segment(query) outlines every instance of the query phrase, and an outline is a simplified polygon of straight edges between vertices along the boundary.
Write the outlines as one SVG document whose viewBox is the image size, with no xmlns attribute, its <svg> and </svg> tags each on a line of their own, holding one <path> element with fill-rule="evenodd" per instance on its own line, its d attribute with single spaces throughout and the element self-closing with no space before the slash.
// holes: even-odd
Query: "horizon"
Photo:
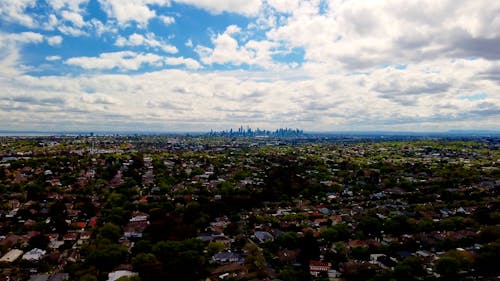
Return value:
<svg viewBox="0 0 500 281">
<path fill-rule="evenodd" d="M 148 136 L 163 136 L 161 135 L 185 136 L 194 135 L 192 136 L 207 135 L 211 133 L 220 133 L 224 132 L 228 133 L 232 128 L 219 131 L 210 130 L 190 131 L 66 131 L 62 130 L 56 131 L 17 130 L 4 130 L 0 129 L 0 137 L 29 136 L 37 137 L 77 135 L 86 136 L 107 136 L 112 135 L 125 136 L 129 135 Z M 377 130 L 367 131 L 310 131 L 299 128 L 275 128 L 277 129 L 264 130 L 273 133 L 278 130 L 283 129 L 297 129 L 302 131 L 302 135 L 307 137 L 335 135 L 370 136 L 463 136 L 467 137 L 482 136 L 496 136 L 500 135 L 500 130 L 459 130 L 437 131 L 381 131 Z M 234 129 L 233 133 L 238 133 Z"/>
<path fill-rule="evenodd" d="M 500 54 L 498 47 L 500 40 L 499 1 L 421 1 L 249 0 L 222 1 L 218 0 L 137 0 L 124 3 L 118 0 L 22 0 L 24 1 L 0 1 L 0 129 L 27 131 L 96 131 L 200 132 L 208 128 L 220 130 L 246 124 L 255 128 L 304 128 L 316 132 L 348 131 L 421 132 L 474 131 L 500 131 Z"/>
</svg>

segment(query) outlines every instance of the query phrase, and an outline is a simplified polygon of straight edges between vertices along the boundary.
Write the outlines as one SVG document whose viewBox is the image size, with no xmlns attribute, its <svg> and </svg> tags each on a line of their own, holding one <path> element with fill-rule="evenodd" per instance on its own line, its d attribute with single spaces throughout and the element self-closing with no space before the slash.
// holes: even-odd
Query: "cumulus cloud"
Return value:
<svg viewBox="0 0 500 281">
<path fill-rule="evenodd" d="M 168 65 L 184 65 L 189 69 L 191 69 L 196 70 L 201 68 L 201 66 L 199 62 L 195 60 L 190 58 L 178 57 L 170 57 L 165 59 L 165 63 Z"/>
<path fill-rule="evenodd" d="M 159 18 L 165 25 L 169 25 L 175 23 L 175 18 L 170 16 L 159 16 Z"/>
<path fill-rule="evenodd" d="M 444 57 L 448 58 L 473 56 L 484 57 L 488 59 L 499 59 L 495 48 L 500 37 L 500 22 L 495 15 L 500 11 L 500 3 L 492 3 L 485 1 L 470 1 L 458 6 L 454 0 L 437 1 L 426 1 L 332 1 L 325 9 L 321 9 L 321 1 L 300 1 L 293 10 L 286 10 L 290 13 L 285 22 L 268 31 L 267 35 L 268 39 L 283 42 L 288 45 L 304 47 L 306 62 L 320 64 L 329 68 L 341 68 L 349 70 L 375 68 L 387 63 L 418 62 Z M 269 1 L 279 10 L 284 10 L 274 1 Z"/>
<path fill-rule="evenodd" d="M 82 10 L 84 7 L 88 5 L 89 1 L 90 0 L 51 0 L 47 2 L 49 3 L 48 4 L 52 6 L 53 9 L 57 10 L 66 9 L 74 12 Z"/>
<path fill-rule="evenodd" d="M 149 20 L 157 16 L 156 11 L 149 6 L 155 5 L 158 6 L 168 6 L 171 2 L 168 0 L 132 0 L 128 1 L 116 0 L 98 0 L 101 6 L 108 16 L 117 20 L 118 24 L 124 25 L 130 22 L 135 22 L 143 27 L 147 26 Z"/>
<path fill-rule="evenodd" d="M 27 14 L 25 10 L 36 5 L 36 0 L 17 0 L 15 1 L 0 1 L 0 15 L 3 21 L 10 22 L 22 25 L 29 27 L 32 27 L 37 23 L 31 15 Z"/>
<path fill-rule="evenodd" d="M 156 36 L 152 33 L 148 33 L 144 35 L 136 33 L 132 33 L 128 38 L 120 36 L 116 39 L 115 45 L 120 47 L 129 46 L 145 46 L 149 48 L 160 49 L 168 53 L 177 53 L 178 49 L 174 46 L 160 40 L 156 38 Z"/>
<path fill-rule="evenodd" d="M 68 59 L 63 63 L 70 65 L 77 66 L 86 69 L 111 70 L 109 69 L 130 70 L 138 70 L 143 64 L 152 65 L 162 65 L 162 57 L 157 55 L 148 53 L 146 54 L 129 51 L 119 52 L 105 53 L 101 54 L 97 57 L 76 57 Z"/>
<path fill-rule="evenodd" d="M 234 0 L 230 1 L 220 0 L 175 0 L 175 2 L 193 5 L 200 8 L 207 10 L 212 13 L 217 14 L 224 12 L 229 12 L 247 15 L 249 16 L 256 15 L 259 11 L 262 4 L 262 0 Z"/>
<path fill-rule="evenodd" d="M 47 38 L 47 43 L 52 46 L 56 46 L 61 45 L 61 44 L 63 40 L 64 39 L 60 36 L 52 36 Z"/>
<path fill-rule="evenodd" d="M 24 61 L 20 51 L 23 44 L 53 43 L 57 45 L 57 40 L 37 32 L 13 34 L 0 33 L 0 74 L 9 79 L 0 79 L 0 87 L 4 93 L 0 99 L 0 128 L 41 128 L 139 130 L 194 130 L 225 129 L 243 124 L 270 129 L 283 126 L 300 127 L 309 130 L 399 130 L 498 129 L 500 110 L 500 59 L 497 49 L 500 42 L 500 1 L 468 1 L 458 4 L 454 0 L 364 1 L 277 0 L 239 1 L 181 0 L 177 2 L 202 8 L 214 14 L 235 13 L 246 16 L 247 25 L 230 23 L 224 31 L 212 31 L 209 43 L 196 34 L 176 38 L 186 40 L 186 46 L 195 50 L 200 60 L 189 57 L 190 51 L 179 50 L 165 39 L 143 30 L 153 18 L 169 25 L 180 24 L 183 15 L 171 13 L 169 0 L 98 0 L 108 17 L 105 23 L 93 18 L 83 26 L 78 15 L 85 15 L 86 0 L 53 0 L 54 12 L 46 18 L 54 32 L 75 35 L 93 32 L 103 41 L 115 38 L 112 48 L 120 47 L 129 50 L 63 60 L 64 64 L 80 68 L 72 75 L 32 76 L 22 72 Z M 31 1 L 0 3 L 5 21 L 11 23 L 16 14 L 22 18 Z M 29 16 L 18 21 L 25 26 L 30 24 Z M 231 71 L 220 71 L 220 65 L 231 65 Z M 62 60 L 57 56 L 48 56 L 47 61 Z M 177 22 L 164 14 L 175 15 Z M 176 57 L 161 55 L 177 53 Z M 294 68 L 282 66 L 294 64 Z"/>
<path fill-rule="evenodd" d="M 70 22 L 75 26 L 80 28 L 86 25 L 86 24 L 83 19 L 83 18 L 79 13 L 67 11 L 62 11 L 61 15 L 63 19 Z"/>
<path fill-rule="evenodd" d="M 485 93 L 495 93 L 500 87 L 473 80 L 476 68 L 482 68 L 486 62 L 477 60 L 462 62 L 472 66 L 457 73 L 458 77 L 469 77 L 469 85 L 463 85 L 462 78 L 447 80 L 447 90 L 432 91 L 432 84 L 424 81 L 433 79 L 431 73 L 404 74 L 393 68 L 383 68 L 364 75 L 348 76 L 340 74 L 301 79 L 281 77 L 266 80 L 267 72 L 250 73 L 238 71 L 232 72 L 192 72 L 180 70 L 165 70 L 134 75 L 116 74 L 83 75 L 72 77 L 44 77 L 18 76 L 11 79 L 0 81 L 0 86 L 9 93 L 0 106 L 11 106 L 10 114 L 0 111 L 0 119 L 6 128 L 23 123 L 19 120 L 31 118 L 44 125 L 71 129 L 71 125 L 81 129 L 88 127 L 93 128 L 131 130 L 137 128 L 151 130 L 206 130 L 210 128 L 223 129 L 241 124 L 270 129 L 285 125 L 314 130 L 388 129 L 393 130 L 434 130 L 455 128 L 494 128 L 500 105 L 499 97 L 493 94 L 484 96 L 477 100 L 459 98 L 474 95 L 479 89 Z M 405 104 L 397 99 L 383 97 L 376 89 L 384 78 L 395 81 L 400 80 L 393 86 L 414 91 L 415 102 Z M 136 67 L 120 66 L 122 54 L 108 54 L 89 60 L 72 61 L 90 69 L 97 69 L 107 65 L 131 69 Z M 65 107 L 53 110 L 56 100 L 40 100 L 59 97 L 63 98 Z M 183 62 L 183 58 L 171 58 L 164 63 L 175 64 Z M 449 71 L 439 61 L 427 68 L 440 66 L 442 72 Z M 389 81 L 383 90 L 392 91 Z M 132 60 L 139 55 L 128 53 L 129 59 Z M 462 88 L 462 92 L 456 94 L 453 89 Z M 59 120 L 73 120 L 69 124 Z M 475 92 L 467 94 L 469 88 Z M 88 89 L 92 89 L 92 94 L 88 95 Z M 404 94 L 394 96 L 405 98 Z M 13 120 L 12 110 L 17 119 Z"/>
<path fill-rule="evenodd" d="M 256 65 L 268 68 L 274 65 L 271 56 L 272 54 L 271 49 L 277 46 L 275 43 L 265 40 L 260 41 L 250 40 L 242 45 L 238 41 L 235 37 L 239 33 L 241 32 L 241 28 L 235 25 L 231 25 L 226 28 L 224 33 L 213 36 L 211 40 L 214 47 L 212 48 L 200 45 L 196 46 L 195 50 L 203 63 L 208 65 L 215 64 L 231 64 L 239 66 L 243 64 Z"/>
<path fill-rule="evenodd" d="M 61 60 L 61 57 L 59 56 L 47 56 L 44 58 L 48 61 L 56 61 Z"/>
<path fill-rule="evenodd" d="M 35 32 L 23 32 L 21 33 L 15 33 L 7 34 L 5 37 L 6 40 L 11 40 L 11 42 L 18 43 L 26 44 L 29 43 L 40 43 L 42 42 L 44 37 L 42 34 Z M 4 42 L 5 45 L 8 42 Z"/>
</svg>

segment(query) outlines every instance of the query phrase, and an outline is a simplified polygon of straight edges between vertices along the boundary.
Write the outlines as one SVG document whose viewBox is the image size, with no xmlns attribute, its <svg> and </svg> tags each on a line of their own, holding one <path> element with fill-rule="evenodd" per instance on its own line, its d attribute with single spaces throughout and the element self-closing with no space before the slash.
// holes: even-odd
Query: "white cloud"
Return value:
<svg viewBox="0 0 500 281">
<path fill-rule="evenodd" d="M 6 33 L 0 32 L 0 74 L 6 77 L 14 76 L 19 74 L 25 66 L 19 64 L 22 60 L 22 56 L 20 54 L 20 50 L 24 45 L 29 44 L 38 44 L 43 42 L 44 38 L 42 34 L 33 32 L 11 33 Z"/>
<path fill-rule="evenodd" d="M 156 38 L 156 37 L 153 33 L 149 33 L 144 35 L 136 33 L 133 33 L 127 38 L 119 36 L 115 42 L 115 45 L 120 47 L 129 46 L 144 46 L 155 49 L 160 49 L 168 53 L 177 53 L 178 49 L 174 46 L 164 42 Z"/>
<path fill-rule="evenodd" d="M 7 94 L 0 98 L 0 125 L 4 128 L 42 128 L 108 130 L 151 130 L 174 131 L 224 129 L 245 124 L 256 127 L 273 129 L 280 126 L 298 127 L 310 130 L 416 130 L 421 131 L 460 128 L 498 128 L 495 112 L 500 111 L 500 97 L 496 94 L 500 89 L 500 85 L 475 78 L 478 72 L 487 69 L 496 69 L 500 65 L 482 59 L 474 60 L 441 60 L 409 67 L 405 70 L 399 70 L 393 67 L 380 68 L 368 74 L 360 75 L 331 74 L 308 78 L 296 76 L 292 73 L 247 72 L 243 71 L 225 72 L 191 72 L 180 70 L 165 70 L 134 75 L 116 74 L 35 77 L 24 75 L 16 75 L 9 79 L 0 80 L 0 86 Z M 86 59 L 86 68 L 98 69 L 105 65 L 120 65 L 123 57 L 128 55 L 131 60 L 137 57 L 136 53 L 103 55 L 93 60 Z M 488 93 L 481 101 L 471 101 L 459 97 L 474 95 L 475 91 Z M 402 94 L 387 97 L 383 94 L 399 89 L 412 92 L 410 99 Z M 182 62 L 183 58 L 162 59 L 174 65 Z M 444 78 L 425 70 L 433 69 L 445 74 Z M 446 91 L 432 89 L 434 84 Z M 93 95 L 87 93 L 91 88 Z M 78 64 L 84 64 L 83 59 Z"/>
<path fill-rule="evenodd" d="M 59 56 L 47 56 L 44 58 L 48 61 L 56 61 L 61 60 L 61 57 Z"/>
<path fill-rule="evenodd" d="M 290 13 L 294 11 L 294 10 L 298 8 L 299 2 L 302 0 L 289 0 L 285 1 L 281 0 L 266 0 L 266 4 L 267 4 L 273 8 L 278 12 L 283 13 Z"/>
<path fill-rule="evenodd" d="M 164 24 L 169 25 L 175 23 L 175 18 L 170 16 L 159 16 L 159 18 Z"/>
<path fill-rule="evenodd" d="M 109 21 L 105 24 L 104 24 L 100 21 L 98 19 L 92 18 L 94 19 L 91 19 L 90 23 L 98 36 L 102 36 L 105 33 L 115 34 L 118 33 L 118 29 L 116 27 L 113 23 L 113 21 Z"/>
<path fill-rule="evenodd" d="M 194 49 L 199 55 L 202 62 L 207 65 L 216 64 L 225 64 L 242 65 L 240 64 L 256 65 L 267 68 L 269 68 L 276 65 L 272 61 L 272 54 L 271 49 L 279 45 L 270 41 L 264 40 L 261 41 L 251 40 L 242 45 L 241 46 L 235 37 L 241 32 L 241 28 L 235 25 L 231 25 L 227 27 L 225 32 L 212 37 L 212 43 L 215 47 L 211 48 L 204 46 L 198 46 Z"/>
<path fill-rule="evenodd" d="M 49 14 L 43 24 L 43 28 L 47 30 L 52 30 L 56 29 L 63 34 L 76 37 L 86 35 L 88 30 L 85 28 L 89 27 L 89 23 L 84 20 L 84 16 L 86 13 L 89 0 L 52 0 L 47 2 L 53 10 L 51 14 Z"/>
<path fill-rule="evenodd" d="M 81 28 L 86 25 L 86 24 L 83 19 L 83 18 L 79 13 L 66 11 L 62 11 L 61 15 L 63 19 L 70 22 L 75 26 L 79 28 Z"/>
<path fill-rule="evenodd" d="M 70 26 L 62 25 L 60 26 L 58 26 L 57 30 L 62 33 L 62 34 L 71 36 L 76 37 L 87 35 L 87 32 L 81 29 Z"/>
<path fill-rule="evenodd" d="M 43 35 L 39 33 L 33 32 L 24 32 L 20 33 L 9 34 L 5 37 L 9 40 L 12 40 L 13 42 L 26 44 L 29 43 L 41 43 L 43 40 Z"/>
<path fill-rule="evenodd" d="M 171 2 L 168 0 L 129 0 L 125 1 L 119 0 L 99 0 L 99 2 L 104 11 L 107 13 L 108 17 L 115 18 L 120 25 L 124 25 L 130 22 L 135 22 L 139 24 L 139 26 L 143 27 L 147 26 L 150 19 L 156 17 L 156 13 L 154 9 L 149 7 L 153 5 L 160 6 L 168 6 Z"/>
<path fill-rule="evenodd" d="M 212 13 L 219 14 L 225 12 L 229 12 L 241 14 L 249 16 L 257 15 L 260 9 L 262 4 L 262 0 L 234 0 L 230 1 L 222 0 L 175 0 L 176 2 L 181 3 L 188 4 L 207 10 Z"/>
<path fill-rule="evenodd" d="M 85 69 L 93 69 L 108 70 L 116 68 L 120 70 L 138 70 L 143 65 L 155 65 L 157 66 L 162 64 L 163 58 L 160 56 L 153 54 L 149 54 L 137 53 L 129 51 L 119 52 L 105 53 L 101 54 L 97 57 L 76 57 L 68 59 L 63 63 L 70 65 L 78 66 Z"/>
<path fill-rule="evenodd" d="M 47 21 L 43 24 L 43 28 L 47 30 L 53 30 L 58 26 L 59 22 L 56 15 L 54 14 L 49 14 L 48 17 Z"/>
<path fill-rule="evenodd" d="M 309 130 L 445 130 L 456 128 L 497 129 L 500 112 L 500 55 L 497 48 L 500 43 L 500 1 L 468 1 L 458 4 L 453 0 L 365 1 L 332 1 L 310 0 L 268 0 L 251 2 L 254 6 L 236 6 L 240 1 L 179 0 L 214 13 L 233 12 L 251 16 L 248 26 L 229 25 L 225 31 L 212 35 L 210 43 L 196 46 L 200 61 L 185 56 L 169 57 L 152 53 L 178 53 L 177 48 L 167 43 L 169 39 L 134 30 L 133 23 L 145 28 L 151 19 L 172 21 L 162 14 L 175 14 L 179 25 L 183 16 L 165 10 L 169 1 L 99 0 L 108 16 L 106 23 L 93 19 L 81 29 L 77 15 L 72 21 L 70 11 L 85 16 L 86 1 L 55 0 L 58 10 L 47 16 L 36 17 L 41 27 L 72 35 L 118 33 L 118 27 L 134 34 L 102 36 L 103 45 L 111 38 L 117 38 L 114 44 L 120 47 L 146 47 L 150 53 L 126 51 L 63 60 L 65 64 L 81 68 L 82 74 L 35 77 L 22 72 L 30 63 L 21 51 L 24 44 L 58 43 L 58 39 L 35 32 L 12 34 L 0 33 L 0 76 L 9 78 L 0 80 L 0 128 L 43 128 L 135 130 L 193 130 L 224 129 L 245 124 L 260 128 L 299 127 Z M 22 18 L 30 2 L 0 1 L 2 20 L 28 25 L 37 23 L 29 16 L 14 21 L 14 10 Z M 304 52 L 305 61 L 281 59 L 284 65 L 296 63 L 296 68 L 290 69 L 276 62 L 275 55 L 284 55 L 294 48 Z M 217 71 L 216 64 L 249 65 L 253 70 Z M 204 41 L 195 34 L 189 34 L 186 46 L 191 47 Z M 131 75 L 115 73 L 147 69 L 151 72 Z M 61 60 L 60 56 L 47 56 L 46 61 Z M 150 66 L 162 67 L 168 70 L 152 71 Z M 105 70 L 115 74 L 101 74 L 98 70 Z"/>
<path fill-rule="evenodd" d="M 61 45 L 61 44 L 63 40 L 64 39 L 60 36 L 50 36 L 52 37 L 48 37 L 47 40 L 48 44 L 52 46 L 57 46 Z"/>
<path fill-rule="evenodd" d="M 385 64 L 417 62 L 444 57 L 488 56 L 500 58 L 494 51 L 493 45 L 500 40 L 500 21 L 496 15 L 500 10 L 500 2 L 472 1 L 459 5 L 453 0 L 433 1 L 429 0 L 423 1 L 330 1 L 326 9 L 321 9 L 322 1 L 301 1 L 294 5 L 289 5 L 287 10 L 279 1 L 269 0 L 268 4 L 280 11 L 285 11 L 290 14 L 280 25 L 267 32 L 267 39 L 291 46 L 304 48 L 307 65 L 317 64 L 319 68 L 330 70 L 337 69 L 353 70 L 375 68 Z"/>
<path fill-rule="evenodd" d="M 50 1 L 46 1 L 52 6 L 52 8 L 56 10 L 67 9 L 70 11 L 76 12 L 81 10 L 88 5 L 89 1 L 90 0 L 48 0 Z"/>
<path fill-rule="evenodd" d="M 30 7 L 34 7 L 36 4 L 36 0 L 21 0 L 11 1 L 5 0 L 7 1 L 0 1 L 0 16 L 2 17 L 2 21 L 11 22 L 26 26 L 31 27 L 35 26 L 35 21 L 32 16 L 26 14 L 25 10 Z"/>
<path fill-rule="evenodd" d="M 201 68 L 201 66 L 198 61 L 195 60 L 191 58 L 177 57 L 170 57 L 165 59 L 165 63 L 168 65 L 184 65 L 189 69 L 191 69 L 196 70 Z"/>
</svg>

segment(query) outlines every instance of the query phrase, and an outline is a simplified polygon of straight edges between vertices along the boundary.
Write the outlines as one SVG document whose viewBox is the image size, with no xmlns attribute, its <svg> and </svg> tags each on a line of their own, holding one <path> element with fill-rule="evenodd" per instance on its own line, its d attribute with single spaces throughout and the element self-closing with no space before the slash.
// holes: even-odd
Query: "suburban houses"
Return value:
<svg viewBox="0 0 500 281">
<path fill-rule="evenodd" d="M 0 252 L 0 280 L 321 280 L 494 280 L 500 273 L 492 257 L 498 254 L 500 234 L 499 190 L 500 182 L 500 144 L 496 138 L 465 140 L 388 140 L 271 138 L 213 136 L 207 137 L 125 136 L 69 136 L 65 137 L 3 138 L 0 151 Z"/>
</svg>

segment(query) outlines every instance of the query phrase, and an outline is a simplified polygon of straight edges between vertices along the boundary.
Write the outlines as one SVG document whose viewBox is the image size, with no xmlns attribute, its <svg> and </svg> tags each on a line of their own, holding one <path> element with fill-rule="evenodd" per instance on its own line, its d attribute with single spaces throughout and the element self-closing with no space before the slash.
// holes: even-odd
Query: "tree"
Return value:
<svg viewBox="0 0 500 281">
<path fill-rule="evenodd" d="M 114 267 L 125 262 L 127 260 L 128 252 L 128 248 L 125 246 L 116 244 L 112 244 L 103 240 L 98 242 L 98 244 L 95 250 L 90 252 L 87 260 L 90 264 L 95 266 L 99 269 L 104 270 L 110 270 Z"/>
<path fill-rule="evenodd" d="M 299 246 L 297 234 L 296 232 L 288 231 L 290 232 L 285 232 L 278 236 L 276 241 L 280 247 L 290 249 L 295 249 Z"/>
<path fill-rule="evenodd" d="M 440 258 L 435 264 L 435 269 L 438 274 L 440 274 L 443 280 L 457 280 L 459 276 L 460 266 L 460 265 L 459 261 L 452 257 L 448 257 L 447 256 Z"/>
<path fill-rule="evenodd" d="M 244 246 L 244 251 L 247 255 L 245 258 L 245 264 L 249 265 L 249 270 L 252 272 L 263 272 L 265 268 L 266 261 L 261 249 L 260 249 L 258 245 L 254 243 L 249 242 Z"/>
<path fill-rule="evenodd" d="M 141 253 L 132 259 L 132 263 L 134 270 L 138 272 L 142 280 L 146 281 L 151 280 L 155 280 L 156 276 L 160 274 L 162 270 L 162 266 L 161 262 L 157 259 L 155 255 L 150 253 Z"/>
<path fill-rule="evenodd" d="M 491 243 L 493 244 L 483 246 L 478 252 L 478 255 L 475 262 L 476 267 L 479 273 L 488 276 L 500 276 L 500 268 L 498 265 L 498 253 L 500 253 L 500 243 Z"/>
<path fill-rule="evenodd" d="M 435 264 L 435 268 L 436 272 L 440 274 L 443 280 L 455 280 L 459 279 L 460 271 L 468 270 L 473 263 L 473 259 L 468 252 L 460 251 L 456 250 L 452 250 L 447 252 L 447 253 L 437 260 Z"/>
<path fill-rule="evenodd" d="M 112 223 L 105 223 L 99 230 L 99 235 L 103 238 L 109 239 L 111 241 L 115 242 L 120 238 L 121 234 L 121 228 L 116 225 Z"/>
<path fill-rule="evenodd" d="M 228 248 L 226 244 L 225 244 L 221 241 L 212 241 L 207 245 L 206 249 L 209 256 L 211 256 L 215 254 L 216 253 L 224 251 Z"/>
<path fill-rule="evenodd" d="M 329 242 L 334 242 L 347 240 L 349 237 L 349 232 L 348 227 L 345 223 L 341 223 L 333 226 L 329 227 L 324 231 L 320 234 L 321 238 L 322 238 Z"/>
<path fill-rule="evenodd" d="M 161 280 L 198 280 L 206 275 L 206 266 L 207 262 L 204 256 L 203 252 L 205 248 L 203 242 L 198 239 L 189 239 L 182 241 L 161 241 L 155 244 L 152 249 L 157 258 L 163 265 L 162 276 Z"/>
<path fill-rule="evenodd" d="M 148 240 L 141 240 L 137 242 L 132 249 L 132 253 L 136 255 L 140 253 L 150 253 L 152 250 L 152 243 Z"/>
<path fill-rule="evenodd" d="M 48 237 L 42 234 L 38 234 L 33 236 L 29 239 L 29 243 L 31 247 L 40 249 L 45 250 L 50 242 Z"/>
<path fill-rule="evenodd" d="M 394 278 L 399 281 L 406 281 L 417 280 L 418 277 L 425 276 L 426 272 L 422 262 L 419 258 L 415 257 L 408 257 L 398 264 L 396 266 L 394 269 Z"/>
<path fill-rule="evenodd" d="M 386 232 L 391 234 L 398 235 L 399 235 L 412 232 L 412 226 L 410 222 L 408 217 L 404 215 L 397 215 L 399 216 L 394 216 L 385 221 L 384 228 Z"/>
<path fill-rule="evenodd" d="M 377 236 L 379 235 L 381 230 L 382 230 L 382 224 L 380 220 L 376 218 L 368 216 L 364 216 L 359 219 L 359 223 L 357 227 L 357 230 L 361 230 L 365 237 L 366 236 L 372 237 L 373 236 Z"/>
</svg>

